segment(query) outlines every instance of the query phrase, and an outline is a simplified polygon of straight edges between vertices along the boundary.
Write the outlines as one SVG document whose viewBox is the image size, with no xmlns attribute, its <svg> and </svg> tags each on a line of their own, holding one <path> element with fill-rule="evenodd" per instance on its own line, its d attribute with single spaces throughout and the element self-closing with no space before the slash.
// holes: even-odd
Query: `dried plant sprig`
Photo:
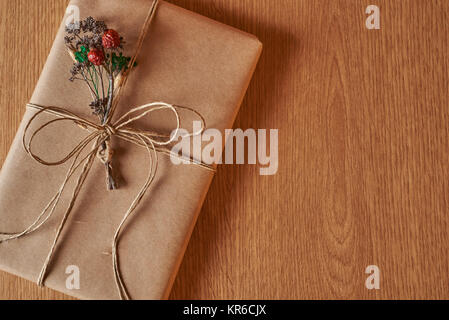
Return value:
<svg viewBox="0 0 449 320">
<path fill-rule="evenodd" d="M 93 113 L 98 116 L 102 125 L 106 125 L 107 120 L 112 107 L 114 96 L 116 91 L 122 83 L 122 75 L 124 71 L 128 69 L 131 58 L 122 54 L 124 39 L 114 29 L 108 29 L 104 21 L 98 21 L 91 17 L 89 17 L 84 20 L 79 22 L 70 24 L 66 26 L 66 35 L 64 39 L 66 45 L 74 63 L 70 71 L 71 75 L 69 79 L 71 81 L 79 80 L 85 82 L 93 100 L 89 105 Z M 112 190 L 118 187 L 112 175 L 111 159 L 105 162 L 107 174 L 108 188 Z M 110 146 L 110 142 L 106 140 L 103 144 L 100 151 L 106 154 L 112 154 L 112 150 Z"/>
<path fill-rule="evenodd" d="M 104 21 L 98 21 L 91 17 L 89 17 L 84 20 L 76 23 L 72 23 L 66 26 L 66 35 L 64 40 L 74 61 L 74 63 L 70 71 L 71 74 L 70 81 L 80 80 L 85 82 L 92 96 L 93 100 L 90 105 L 94 114 L 98 115 L 101 121 L 104 122 L 109 111 L 107 106 L 112 104 L 113 94 L 115 90 L 120 83 L 121 73 L 128 68 L 131 58 L 123 55 L 123 49 L 124 39 L 115 30 L 109 29 Z"/>
</svg>

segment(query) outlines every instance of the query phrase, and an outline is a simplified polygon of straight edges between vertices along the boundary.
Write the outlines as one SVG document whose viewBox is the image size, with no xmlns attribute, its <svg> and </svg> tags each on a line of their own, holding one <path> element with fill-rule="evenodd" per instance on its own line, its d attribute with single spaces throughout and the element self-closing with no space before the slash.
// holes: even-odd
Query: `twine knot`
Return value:
<svg viewBox="0 0 449 320">
<path fill-rule="evenodd" d="M 112 148 L 109 140 L 108 140 L 104 142 L 104 146 L 98 149 L 97 156 L 97 157 L 103 164 L 108 165 L 111 163 L 114 152 Z"/>
<path fill-rule="evenodd" d="M 108 124 L 105 124 L 103 127 L 104 132 L 110 137 L 116 135 L 117 133 L 116 129 L 112 126 Z"/>
</svg>

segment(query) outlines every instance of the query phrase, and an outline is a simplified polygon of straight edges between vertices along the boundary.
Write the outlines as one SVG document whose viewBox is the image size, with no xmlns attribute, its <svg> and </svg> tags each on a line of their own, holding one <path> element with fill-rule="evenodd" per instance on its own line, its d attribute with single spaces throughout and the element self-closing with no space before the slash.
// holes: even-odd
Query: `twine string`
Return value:
<svg viewBox="0 0 449 320">
<path fill-rule="evenodd" d="M 121 299 L 131 299 L 120 272 L 118 246 L 120 236 L 128 219 L 135 211 L 153 182 L 157 172 L 159 159 L 158 153 L 176 157 L 207 170 L 215 171 L 213 167 L 195 159 L 174 153 L 169 149 L 169 145 L 180 137 L 181 122 L 178 110 L 186 110 L 196 115 L 201 121 L 201 130 L 181 136 L 181 138 L 190 137 L 202 134 L 207 126 L 204 117 L 192 108 L 160 102 L 155 102 L 132 108 L 116 121 L 112 122 L 115 111 L 131 70 L 141 49 L 156 11 L 159 0 L 154 0 L 146 18 L 137 42 L 135 53 L 128 68 L 123 75 L 114 95 L 114 100 L 103 124 L 97 124 L 81 117 L 61 107 L 49 107 L 31 103 L 27 104 L 28 108 L 37 110 L 25 126 L 22 142 L 25 151 L 35 160 L 43 165 L 50 166 L 57 166 L 72 161 L 62 183 L 56 193 L 34 221 L 23 231 L 15 233 L 0 233 L 0 243 L 23 237 L 40 229 L 54 214 L 66 187 L 77 171 L 82 168 L 78 176 L 76 184 L 59 225 L 47 256 L 45 260 L 37 281 L 38 285 L 42 286 L 65 225 L 80 193 L 96 157 L 103 163 L 111 162 L 112 152 L 108 143 L 113 136 L 144 148 L 147 152 L 149 161 L 148 175 L 144 183 L 120 222 L 112 240 L 112 260 L 115 283 Z M 69 152 L 56 161 L 49 161 L 42 158 L 33 151 L 33 141 L 43 130 L 51 125 L 63 121 L 69 121 L 90 133 L 83 139 Z M 150 131 L 143 131 L 130 127 L 134 122 L 149 115 L 154 112 L 163 110 L 172 112 L 176 119 L 176 126 L 170 136 Z M 52 115 L 57 117 L 46 122 L 33 131 L 27 140 L 27 136 L 32 124 L 42 114 Z M 83 156 L 83 151 L 91 144 L 93 148 Z M 103 144 L 107 145 L 105 150 L 100 150 Z"/>
<path fill-rule="evenodd" d="M 213 167 L 192 158 L 188 160 L 184 157 L 171 151 L 167 146 L 179 137 L 179 132 L 181 125 L 178 109 L 189 110 L 198 115 L 196 111 L 190 108 L 171 105 L 163 102 L 155 102 L 133 108 L 111 125 L 100 126 L 59 107 L 46 107 L 30 103 L 26 106 L 39 111 L 31 117 L 24 130 L 23 141 L 24 150 L 36 161 L 47 166 L 54 166 L 63 164 L 73 159 L 62 184 L 56 193 L 35 221 L 22 232 L 10 234 L 0 233 L 0 243 L 25 236 L 41 228 L 50 218 L 53 214 L 69 181 L 77 170 L 82 167 L 65 212 L 57 229 L 56 234 L 39 275 L 37 283 L 42 286 L 63 229 L 80 193 L 94 161 L 102 144 L 113 136 L 141 147 L 144 147 L 148 154 L 149 160 L 148 176 L 144 184 L 131 204 L 120 223 L 113 237 L 112 246 L 113 271 L 117 288 L 122 299 L 131 299 L 122 278 L 118 261 L 118 242 L 125 223 L 135 210 L 151 185 L 156 175 L 159 161 L 158 152 L 177 157 L 208 170 L 214 171 Z M 45 127 L 60 121 L 70 121 L 91 133 L 81 141 L 66 155 L 55 161 L 48 161 L 37 155 L 33 149 L 33 142 L 36 137 Z M 158 110 L 169 110 L 176 116 L 176 126 L 171 135 L 167 136 L 146 131 L 140 131 L 129 126 L 134 122 Z M 43 113 L 59 117 L 46 122 L 33 131 L 27 140 L 32 123 Z M 201 130 L 181 136 L 181 138 L 201 134 L 207 126 L 204 120 L 201 116 Z M 87 155 L 82 156 L 83 152 L 90 144 L 95 141 L 92 148 Z"/>
</svg>

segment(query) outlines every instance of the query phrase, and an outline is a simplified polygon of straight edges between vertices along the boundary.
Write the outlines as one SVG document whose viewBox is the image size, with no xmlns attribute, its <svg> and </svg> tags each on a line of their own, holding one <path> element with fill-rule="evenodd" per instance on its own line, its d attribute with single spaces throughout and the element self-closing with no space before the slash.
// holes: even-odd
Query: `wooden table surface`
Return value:
<svg viewBox="0 0 449 320">
<path fill-rule="evenodd" d="M 236 128 L 279 129 L 279 172 L 273 176 L 259 176 L 259 167 L 250 165 L 222 166 L 215 177 L 170 297 L 176 299 L 355 299 L 417 298 L 428 299 L 449 298 L 449 220 L 449 136 L 448 61 L 449 1 L 355 0 L 172 0 L 173 3 L 254 34 L 264 43 L 264 52 L 235 125 Z M 49 51 L 68 0 L 0 0 L 0 164 L 4 160 Z M 5 273 L 0 273 L 0 299 L 64 299 L 68 297 Z M 370 3 L 380 6 L 381 30 L 367 30 L 365 9 Z M 367 290 L 365 267 L 376 264 L 380 270 L 380 290 Z"/>
</svg>

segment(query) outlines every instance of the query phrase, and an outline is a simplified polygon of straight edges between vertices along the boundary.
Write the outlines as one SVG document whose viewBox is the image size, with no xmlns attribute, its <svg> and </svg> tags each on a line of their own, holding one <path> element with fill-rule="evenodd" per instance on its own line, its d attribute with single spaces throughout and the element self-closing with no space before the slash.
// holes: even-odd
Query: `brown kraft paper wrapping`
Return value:
<svg viewBox="0 0 449 320">
<path fill-rule="evenodd" d="M 253 36 L 165 2 L 160 3 L 138 58 L 138 65 L 132 71 L 114 117 L 118 117 L 133 107 L 152 102 L 161 101 L 191 107 L 203 115 L 209 128 L 223 129 L 231 127 L 254 70 L 262 48 L 261 43 Z M 145 181 L 148 168 L 148 158 L 145 149 L 114 138 L 115 164 L 122 178 L 119 191 L 106 191 L 104 166 L 96 159 L 58 243 L 45 280 L 46 286 L 82 299 L 118 299 L 119 295 L 114 280 L 111 253 L 111 241 L 118 224 Z M 136 211 L 126 225 L 118 245 L 121 274 L 131 297 L 135 299 L 163 299 L 167 298 L 203 201 L 214 174 L 196 165 L 174 165 L 167 156 L 159 154 L 159 166 L 156 178 Z M 22 123 L 0 174 L 0 232 L 15 232 L 23 230 L 32 223 L 54 195 L 65 177 L 69 164 L 53 167 L 44 166 L 33 160 L 23 149 L 22 138 L 25 125 L 36 110 L 27 109 Z M 68 81 L 72 61 L 64 46 L 64 22 L 60 28 L 44 69 L 30 102 L 41 105 L 62 107 L 87 119 L 95 119 L 89 107 L 90 95 L 83 83 Z M 54 239 L 55 232 L 74 186 L 73 178 L 55 213 L 48 222 L 35 232 L 19 239 L 0 244 L 0 269 L 35 282 Z M 73 0 L 70 4 L 80 7 L 81 18 L 92 16 L 118 31 L 126 40 L 125 53 L 132 56 L 141 29 L 152 2 L 147 0 L 122 1 L 118 0 L 99 1 Z M 52 161 L 69 152 L 85 136 L 87 132 L 70 123 L 47 127 L 33 146 L 37 153 Z M 163 131 L 173 128 L 173 117 L 162 112 L 133 124 L 140 128 Z M 80 268 L 80 290 L 66 289 L 66 268 L 72 264 Z M 181 112 L 183 127 L 190 131 L 192 118 Z M 52 115 L 43 115 L 33 127 L 52 119 Z"/>
</svg>

